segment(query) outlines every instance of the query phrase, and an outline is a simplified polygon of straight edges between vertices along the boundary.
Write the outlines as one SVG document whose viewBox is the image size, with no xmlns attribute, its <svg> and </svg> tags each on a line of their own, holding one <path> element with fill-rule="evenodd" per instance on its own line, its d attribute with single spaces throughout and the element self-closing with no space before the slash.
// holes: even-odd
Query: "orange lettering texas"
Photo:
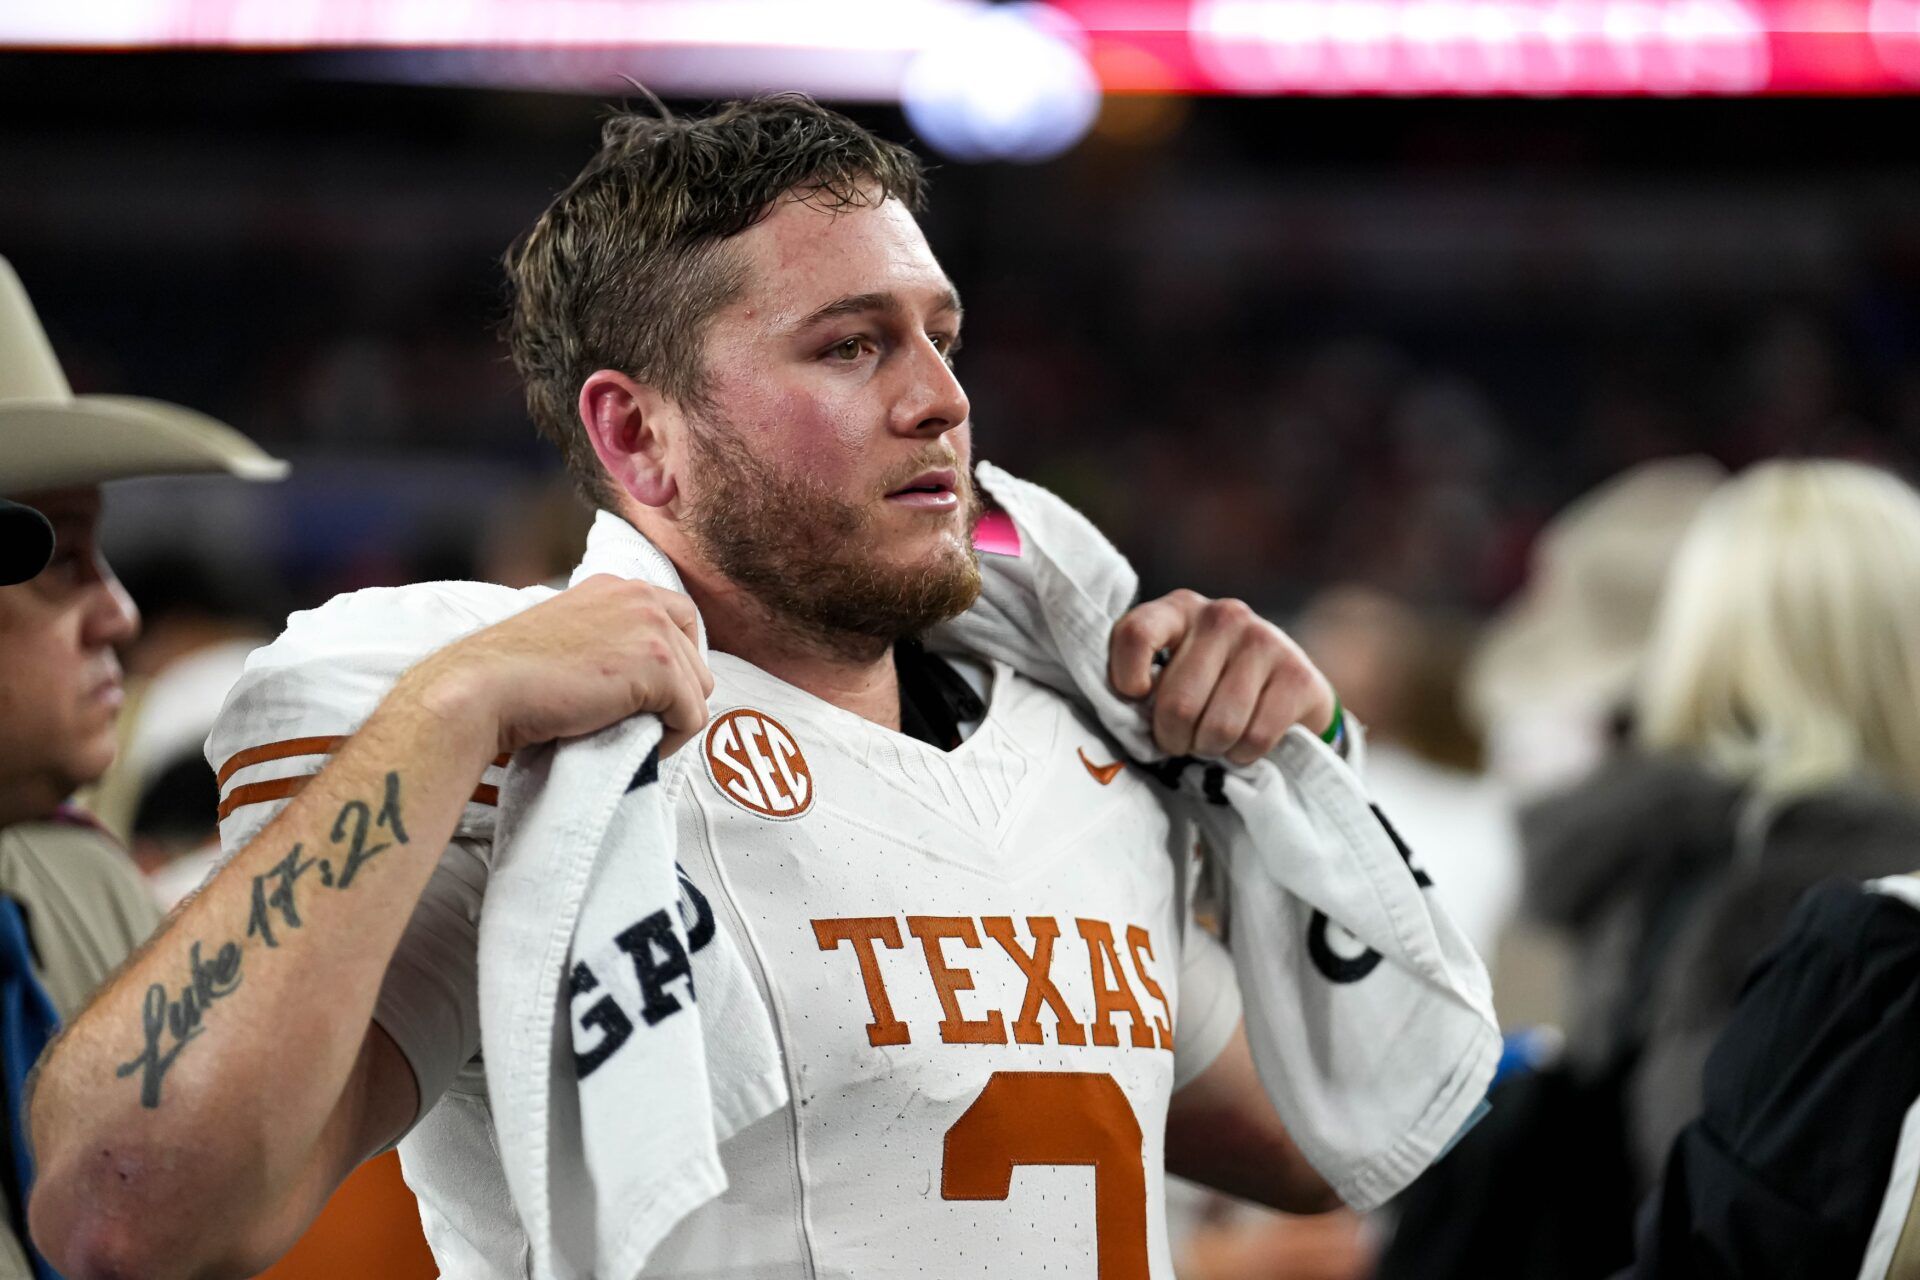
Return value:
<svg viewBox="0 0 1920 1280">
<path fill-rule="evenodd" d="M 1155 952 L 1148 930 L 1134 925 L 1118 932 L 1105 921 L 1078 918 L 1071 921 L 1074 943 L 1063 940 L 1068 933 L 1054 917 L 906 916 L 904 933 L 898 917 L 819 918 L 811 923 L 821 951 L 851 950 L 871 1014 L 865 1031 L 871 1046 L 911 1044 L 913 1029 L 897 1015 L 880 962 L 879 949 L 905 950 L 907 936 L 913 938 L 942 1016 L 932 1027 L 947 1044 L 1044 1044 L 1117 1047 L 1124 1043 L 1134 1048 L 1173 1050 L 1172 1011 L 1164 988 L 1154 976 Z M 976 970 L 985 964 L 1010 965 L 1018 1001 L 1008 998 L 1005 1008 L 964 1006 L 963 994 L 976 1006 L 984 1003 L 976 987 Z M 1092 995 L 1090 1008 L 1074 1009 L 1053 977 L 1068 965 L 1087 978 Z M 1151 1013 L 1135 993 L 1135 985 L 1159 1010 Z"/>
</svg>

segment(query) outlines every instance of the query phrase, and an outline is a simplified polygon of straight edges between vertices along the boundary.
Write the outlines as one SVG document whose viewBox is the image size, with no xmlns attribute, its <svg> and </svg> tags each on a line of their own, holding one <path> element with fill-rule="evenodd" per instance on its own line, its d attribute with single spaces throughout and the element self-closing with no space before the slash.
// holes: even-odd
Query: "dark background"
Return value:
<svg viewBox="0 0 1920 1280">
<path fill-rule="evenodd" d="M 1420 603 L 1482 612 L 1514 589 L 1540 522 L 1580 492 L 1635 460 L 1700 450 L 1735 465 L 1767 455 L 1815 453 L 1873 458 L 1909 472 L 1920 445 L 1920 139 L 1914 102 L 1899 99 L 1529 100 L 1111 99 L 1091 139 L 1044 166 L 936 164 L 928 233 L 970 311 L 960 371 L 973 399 L 979 452 L 1072 496 L 1136 558 L 1149 591 L 1186 584 L 1283 612 L 1334 581 L 1370 581 Z M 608 98 L 395 84 L 408 54 L 0 54 L 0 249 L 20 271 L 77 389 L 153 395 L 212 412 L 296 463 L 294 480 L 265 488 L 214 479 L 117 485 L 107 545 L 129 576 L 175 582 L 182 564 L 265 623 L 348 587 L 481 572 L 480 547 L 558 466 L 528 425 L 495 328 L 502 307 L 498 255 L 590 155 Z M 846 109 L 890 138 L 912 140 L 897 110 L 854 104 Z"/>
</svg>

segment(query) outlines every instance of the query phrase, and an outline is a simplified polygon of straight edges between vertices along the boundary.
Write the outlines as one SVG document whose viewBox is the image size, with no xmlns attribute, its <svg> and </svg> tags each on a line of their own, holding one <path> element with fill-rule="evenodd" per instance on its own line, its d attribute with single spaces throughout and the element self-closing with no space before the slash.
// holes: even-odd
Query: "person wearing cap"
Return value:
<svg viewBox="0 0 1920 1280">
<path fill-rule="evenodd" d="M 159 922 L 152 892 L 122 848 L 97 823 L 63 804 L 76 788 L 97 778 L 115 757 L 119 677 L 114 647 L 137 634 L 138 613 L 94 545 L 104 482 L 138 476 L 220 471 L 250 480 L 277 480 L 287 469 L 231 428 L 191 410 L 130 396 L 73 396 L 18 277 L 0 257 L 0 571 L 0 714 L 0 1120 L 0 1280 L 58 1280 L 59 1275 L 29 1240 L 27 1209 L 36 1174 L 52 1174 L 49 1133 L 39 1132 L 37 1171 L 25 1136 L 32 1067 L 43 1051 Z M 443 688 L 500 688 L 505 713 L 540 706 L 581 718 L 538 733 L 539 740 L 599 727 L 639 711 L 704 710 L 701 692 L 677 658 L 657 662 L 647 637 L 668 631 L 689 646 L 692 610 L 675 595 L 644 584 L 604 580 L 546 610 L 475 637 L 464 655 L 443 655 L 434 681 L 389 695 L 378 721 L 355 736 L 367 753 L 346 752 L 315 793 L 353 784 L 362 765 L 418 764 L 411 776 L 431 804 L 436 784 L 464 769 L 462 753 L 450 749 Z M 376 1274 L 388 1280 L 435 1274 L 414 1201 L 393 1154 L 341 1172 L 322 1212 L 273 1267 L 276 1278 Z M 550 661 L 556 652 L 583 656 L 577 667 Z M 90 1273 L 83 1261 L 66 1263 L 68 1278 Z"/>
<path fill-rule="evenodd" d="M 134 476 L 219 471 L 254 480 L 278 479 L 287 468 L 230 427 L 189 409 L 136 397 L 73 394 L 18 277 L 0 257 L 0 650 L 7 660 L 0 664 L 0 1091 L 5 1123 L 0 1125 L 0 1180 L 6 1199 L 0 1225 L 0 1278 L 54 1275 L 27 1241 L 25 1207 L 34 1171 L 20 1122 L 26 1076 L 56 1030 L 159 922 L 152 895 L 122 849 L 96 824 L 66 804 L 70 795 L 103 773 L 114 758 L 122 681 L 115 648 L 137 634 L 140 615 L 97 549 L 103 483 Z"/>
</svg>

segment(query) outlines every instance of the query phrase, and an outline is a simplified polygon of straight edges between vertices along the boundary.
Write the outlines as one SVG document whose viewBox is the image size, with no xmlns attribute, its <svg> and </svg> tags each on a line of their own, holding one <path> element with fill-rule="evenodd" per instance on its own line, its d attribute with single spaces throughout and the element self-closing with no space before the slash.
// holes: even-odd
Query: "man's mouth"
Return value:
<svg viewBox="0 0 1920 1280">
<path fill-rule="evenodd" d="M 90 689 L 87 695 L 87 701 L 92 704 L 103 706 L 113 710 L 118 710 L 124 702 L 124 686 L 119 675 L 115 674 L 103 679 Z"/>
<path fill-rule="evenodd" d="M 924 472 L 886 495 L 887 501 L 903 506 L 936 511 L 952 510 L 959 505 L 959 496 L 956 489 L 957 473 L 951 469 L 937 469 Z"/>
</svg>

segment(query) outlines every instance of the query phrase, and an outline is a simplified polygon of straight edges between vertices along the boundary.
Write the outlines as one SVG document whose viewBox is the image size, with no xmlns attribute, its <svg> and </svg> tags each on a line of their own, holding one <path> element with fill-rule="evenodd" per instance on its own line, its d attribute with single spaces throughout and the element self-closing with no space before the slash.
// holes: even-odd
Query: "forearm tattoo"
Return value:
<svg viewBox="0 0 1920 1280">
<path fill-rule="evenodd" d="M 378 809 L 361 799 L 348 800 L 340 809 L 329 831 L 329 852 L 311 855 L 297 842 L 279 862 L 252 878 L 250 914 L 244 938 L 226 941 L 208 958 L 199 939 L 189 944 L 186 979 L 174 994 L 163 982 L 149 985 L 141 1007 L 141 1052 L 117 1067 L 117 1077 L 139 1076 L 142 1106 L 159 1107 L 162 1081 L 186 1045 L 203 1034 L 209 1006 L 240 988 L 248 939 L 257 939 L 265 949 L 277 949 L 285 935 L 304 927 L 299 898 L 300 887 L 317 881 L 322 890 L 350 891 L 364 865 L 395 844 L 409 843 L 401 808 L 401 781 L 397 772 L 387 772 Z"/>
</svg>

